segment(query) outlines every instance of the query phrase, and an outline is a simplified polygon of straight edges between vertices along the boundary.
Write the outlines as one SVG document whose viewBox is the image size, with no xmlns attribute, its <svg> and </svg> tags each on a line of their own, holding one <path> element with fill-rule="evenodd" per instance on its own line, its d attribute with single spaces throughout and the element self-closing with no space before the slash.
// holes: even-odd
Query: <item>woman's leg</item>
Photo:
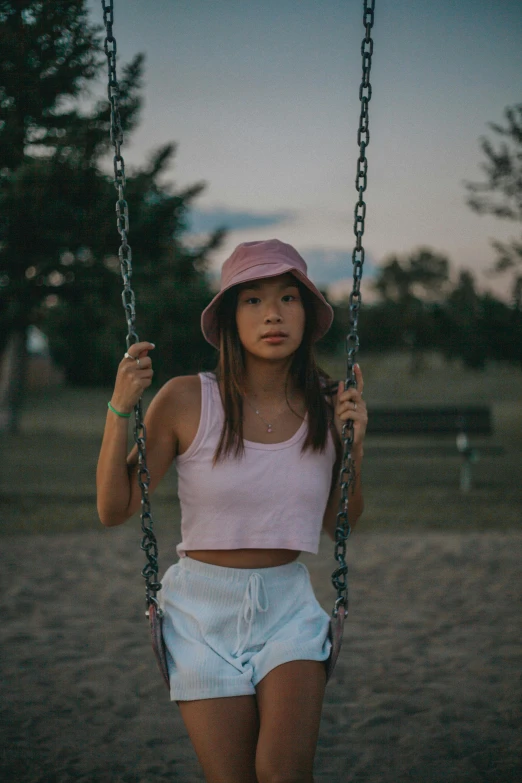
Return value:
<svg viewBox="0 0 522 783">
<path fill-rule="evenodd" d="M 258 683 L 256 690 L 260 722 L 260 727 L 255 766 L 258 783 L 276 783 L 284 781 L 291 783 L 313 783 L 313 766 L 317 743 L 326 681 L 325 667 L 323 662 L 308 660 L 296 660 L 279 665 L 272 670 Z"/>
<path fill-rule="evenodd" d="M 177 702 L 191 741 L 203 770 L 207 783 L 257 783 L 255 771 L 255 759 L 259 728 L 259 719 L 255 695 L 224 697 Z"/>
</svg>

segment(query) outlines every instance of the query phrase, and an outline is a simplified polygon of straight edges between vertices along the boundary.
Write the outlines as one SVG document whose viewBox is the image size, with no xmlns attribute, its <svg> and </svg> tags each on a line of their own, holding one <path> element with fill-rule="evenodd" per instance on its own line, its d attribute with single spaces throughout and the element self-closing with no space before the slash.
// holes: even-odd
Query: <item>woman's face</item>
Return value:
<svg viewBox="0 0 522 783">
<path fill-rule="evenodd" d="M 294 353 L 302 342 L 305 326 L 305 312 L 298 285 L 292 274 L 286 273 L 278 276 L 252 281 L 240 286 L 236 311 L 236 323 L 240 340 L 245 350 L 260 358 L 284 359 Z M 270 333 L 280 333 L 279 336 L 270 337 Z"/>
</svg>

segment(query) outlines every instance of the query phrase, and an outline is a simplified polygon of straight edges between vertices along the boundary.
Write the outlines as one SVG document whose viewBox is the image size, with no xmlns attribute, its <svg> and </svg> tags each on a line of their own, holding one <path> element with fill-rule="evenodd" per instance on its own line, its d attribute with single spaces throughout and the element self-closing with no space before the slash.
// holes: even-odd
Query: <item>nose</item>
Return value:
<svg viewBox="0 0 522 783">
<path fill-rule="evenodd" d="M 267 307 L 264 319 L 264 323 L 274 323 L 281 322 L 282 318 L 279 308 L 277 303 L 270 303 Z"/>
</svg>

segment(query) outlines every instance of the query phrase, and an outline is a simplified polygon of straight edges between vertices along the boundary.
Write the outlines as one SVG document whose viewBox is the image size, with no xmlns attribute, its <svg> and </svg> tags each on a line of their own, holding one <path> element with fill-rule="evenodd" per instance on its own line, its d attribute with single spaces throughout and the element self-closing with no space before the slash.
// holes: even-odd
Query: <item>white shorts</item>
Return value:
<svg viewBox="0 0 522 783">
<path fill-rule="evenodd" d="M 330 617 L 316 600 L 307 566 L 297 561 L 281 566 L 253 569 L 230 568 L 203 563 L 187 556 L 168 568 L 162 580 L 162 588 L 158 594 L 158 602 L 164 612 L 163 629 L 170 679 L 171 700 L 179 701 L 255 694 L 255 687 L 268 672 L 282 663 L 294 660 L 309 660 L 326 661 L 330 654 L 331 644 L 328 635 Z"/>
</svg>

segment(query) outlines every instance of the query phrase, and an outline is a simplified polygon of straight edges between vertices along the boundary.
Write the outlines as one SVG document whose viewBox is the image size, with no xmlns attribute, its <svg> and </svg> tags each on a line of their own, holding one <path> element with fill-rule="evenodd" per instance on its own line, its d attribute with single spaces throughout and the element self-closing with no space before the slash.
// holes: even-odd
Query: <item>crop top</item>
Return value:
<svg viewBox="0 0 522 783">
<path fill-rule="evenodd" d="M 219 440 L 224 419 L 224 410 L 217 381 L 213 373 L 199 373 L 201 384 L 201 413 L 197 434 L 187 450 L 175 458 L 178 477 L 178 492 L 181 509 L 181 541 L 175 549 L 179 557 L 186 557 L 186 551 L 199 549 L 220 550 L 251 548 L 279 548 L 317 553 L 323 518 L 329 495 L 336 456 L 335 446 L 330 428 L 325 452 L 307 450 L 301 455 L 301 445 L 307 434 L 308 414 L 293 437 L 280 443 L 267 444 L 244 440 L 244 455 L 236 459 L 232 454 L 213 466 L 212 461 Z"/>
</svg>

